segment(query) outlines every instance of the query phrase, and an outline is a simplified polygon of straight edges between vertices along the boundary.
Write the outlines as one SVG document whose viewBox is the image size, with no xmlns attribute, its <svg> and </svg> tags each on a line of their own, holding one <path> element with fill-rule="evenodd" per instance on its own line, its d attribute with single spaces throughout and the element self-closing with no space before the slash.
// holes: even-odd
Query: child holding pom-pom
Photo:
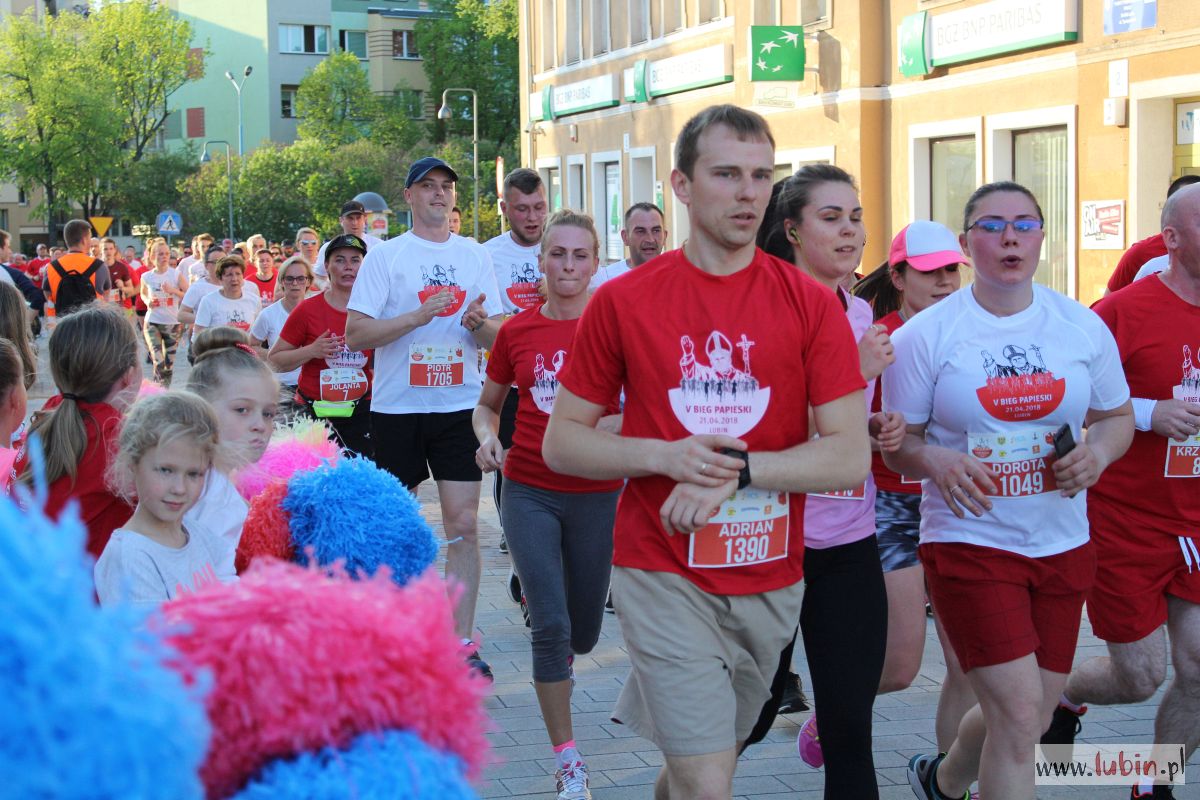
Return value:
<svg viewBox="0 0 1200 800">
<path fill-rule="evenodd" d="M 218 423 L 210 405 L 192 393 L 168 392 L 146 398 L 135 404 L 122 426 L 118 450 L 110 475 L 114 489 L 126 497 L 137 495 L 137 507 L 132 517 L 112 534 L 94 568 L 97 593 L 102 605 L 122 601 L 153 606 L 219 581 L 230 582 L 237 579 L 226 561 L 220 541 L 205 526 L 184 525 L 184 516 L 200 497 L 217 450 Z"/>
<path fill-rule="evenodd" d="M 195 363 L 188 379 L 188 389 L 212 403 L 219 426 L 219 440 L 229 459 L 229 464 L 211 468 L 203 495 L 185 518 L 185 524 L 206 526 L 220 537 L 228 564 L 232 566 L 249 506 L 229 477 L 229 472 L 259 462 L 269 443 L 278 407 L 278 383 L 271 370 L 253 351 L 247 334 L 231 327 L 208 328 L 194 337 L 191 348 Z"/>
</svg>

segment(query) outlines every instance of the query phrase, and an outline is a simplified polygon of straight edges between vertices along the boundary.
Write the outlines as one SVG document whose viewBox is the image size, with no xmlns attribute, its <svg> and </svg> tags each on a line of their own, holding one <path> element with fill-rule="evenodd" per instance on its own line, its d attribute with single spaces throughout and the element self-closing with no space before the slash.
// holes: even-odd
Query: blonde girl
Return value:
<svg viewBox="0 0 1200 800">
<path fill-rule="evenodd" d="M 112 534 L 94 569 L 97 594 L 102 605 L 123 601 L 138 605 L 156 606 L 179 595 L 194 592 L 214 583 L 236 581 L 231 565 L 223 560 L 224 550 L 219 539 L 205 527 L 185 525 L 184 518 L 200 497 L 218 449 L 218 424 L 211 406 L 197 395 L 181 392 L 169 392 L 144 398 L 135 404 L 121 428 L 118 452 L 109 474 L 115 492 L 138 503 L 132 517 Z"/>
<path fill-rule="evenodd" d="M 165 242 L 158 242 L 150 248 L 152 268 L 141 276 L 140 287 L 141 299 L 148 309 L 144 324 L 144 337 L 153 363 L 155 380 L 168 388 L 171 382 L 176 351 L 182 330 L 179 318 L 180 303 L 188 288 L 188 282 L 185 274 L 175 266 L 170 266 L 170 251 Z"/>
</svg>

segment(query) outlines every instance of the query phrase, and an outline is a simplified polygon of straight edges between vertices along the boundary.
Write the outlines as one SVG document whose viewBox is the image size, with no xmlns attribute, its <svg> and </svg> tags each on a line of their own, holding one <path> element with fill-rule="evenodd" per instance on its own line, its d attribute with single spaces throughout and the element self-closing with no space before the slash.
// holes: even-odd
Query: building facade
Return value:
<svg viewBox="0 0 1200 800">
<path fill-rule="evenodd" d="M 866 214 L 868 245 L 862 268 L 869 271 L 884 260 L 893 232 L 914 219 L 935 219 L 961 231 L 963 203 L 977 185 L 1010 178 L 1033 188 L 1046 213 L 1047 235 L 1037 279 L 1087 303 L 1099 297 L 1124 248 L 1156 231 L 1168 183 L 1183 173 L 1200 172 L 1192 115 L 1200 106 L 1200 4 L 1126 0 L 521 0 L 523 157 L 545 176 L 555 204 L 581 208 L 596 215 L 606 257 L 620 259 L 619 210 L 641 200 L 662 202 L 675 247 L 687 239 L 686 215 L 670 194 L 674 136 L 689 117 L 710 104 L 734 103 L 766 115 L 776 140 L 778 178 L 812 161 L 838 164 L 857 177 Z"/>
</svg>

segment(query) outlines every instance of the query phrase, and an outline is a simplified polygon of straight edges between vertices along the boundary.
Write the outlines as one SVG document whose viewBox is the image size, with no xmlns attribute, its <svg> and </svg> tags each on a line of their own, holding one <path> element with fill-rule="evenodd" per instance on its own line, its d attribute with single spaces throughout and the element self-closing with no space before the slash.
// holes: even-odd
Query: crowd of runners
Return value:
<svg viewBox="0 0 1200 800">
<path fill-rule="evenodd" d="M 539 173 L 522 167 L 504 177 L 501 206 L 509 229 L 484 244 L 458 235 L 454 167 L 432 156 L 411 164 L 405 190 L 413 227 L 387 242 L 367 235 L 362 204 L 347 201 L 331 241 L 305 226 L 285 248 L 254 236 L 242 244 L 197 237 L 185 258 L 153 240 L 140 261 L 78 219 L 64 227 L 65 250 L 16 263 L 0 276 L 0 427 L 3 486 L 29 482 L 44 470 L 50 514 L 74 501 L 86 523 L 100 601 L 155 604 L 213 581 L 236 581 L 233 556 L 247 511 L 229 473 L 261 458 L 275 426 L 300 417 L 324 421 L 340 447 L 374 461 L 412 490 L 434 479 L 447 544 L 445 574 L 458 585 L 454 622 L 469 668 L 492 678 L 474 623 L 481 572 L 478 515 L 483 473 L 491 473 L 513 575 L 510 585 L 530 624 L 534 685 L 552 752 L 559 800 L 590 799 L 587 762 L 572 734 L 573 659 L 597 645 L 607 602 L 619 619 L 631 666 L 612 716 L 663 751 L 655 798 L 729 798 L 739 753 L 763 737 L 779 712 L 806 711 L 809 703 L 791 662 L 801 636 L 814 708 L 798 732 L 799 757 L 824 772 L 825 798 L 878 798 L 871 737 L 874 697 L 908 687 L 919 672 L 930 608 L 948 667 L 935 721 L 938 752 L 914 756 L 907 771 L 917 797 L 1022 800 L 1035 795 L 1035 746 L 1087 740 L 1086 705 L 1141 702 L 1175 671 L 1154 723 L 1154 742 L 1196 749 L 1200 731 L 1200 187 L 1183 178 L 1170 187 L 1159 234 L 1132 247 L 1093 309 L 1033 282 L 1044 240 L 1042 207 L 1028 188 L 1006 181 L 979 186 L 962 210 L 961 232 L 918 219 L 896 231 L 885 263 L 864 269 L 865 214 L 853 176 L 833 165 L 810 165 L 775 183 L 773 136 L 761 116 L 732 106 L 713 106 L 688 121 L 678 135 L 670 185 L 689 222 L 686 242 L 669 253 L 663 210 L 647 202 L 627 209 L 621 233 L 630 258 L 602 266 L 594 220 L 578 210 L 551 211 Z M 137 399 L 144 357 L 165 389 L 181 346 L 192 364 L 186 389 Z M 56 393 L 26 424 L 40 323 Z M 1074 663 L 1083 607 L 1110 655 Z M 1173 798 L 1171 786 L 1148 779 L 1130 787 L 1130 798 Z M 15 262 L 2 233 L 0 262 Z M 25 446 L 37 434 L 41 458 Z"/>
</svg>

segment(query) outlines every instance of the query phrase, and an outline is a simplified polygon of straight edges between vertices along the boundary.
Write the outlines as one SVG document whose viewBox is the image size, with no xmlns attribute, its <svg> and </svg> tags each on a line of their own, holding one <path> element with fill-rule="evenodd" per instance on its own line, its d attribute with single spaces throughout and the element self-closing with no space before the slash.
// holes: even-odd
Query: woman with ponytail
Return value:
<svg viewBox="0 0 1200 800">
<path fill-rule="evenodd" d="M 35 437 L 44 455 L 44 477 L 48 486 L 45 511 L 55 518 L 72 499 L 88 531 L 87 550 L 98 558 L 114 529 L 128 520 L 134 508 L 106 485 L 106 476 L 115 453 L 123 413 L 134 400 L 142 377 L 137 362 L 138 349 L 136 335 L 118 307 L 93 304 L 62 318 L 48 340 L 51 376 L 59 391 L 34 417 L 25 446 L 16 461 L 15 471 L 20 481 L 32 486 L 34 476 L 28 450 Z"/>
<path fill-rule="evenodd" d="M 8 447 L 15 431 L 20 427 L 26 413 L 27 401 L 25 381 L 25 368 L 17 347 L 8 339 L 0 337 L 0 494 L 6 494 L 11 481 L 12 465 L 17 453 Z"/>
</svg>

